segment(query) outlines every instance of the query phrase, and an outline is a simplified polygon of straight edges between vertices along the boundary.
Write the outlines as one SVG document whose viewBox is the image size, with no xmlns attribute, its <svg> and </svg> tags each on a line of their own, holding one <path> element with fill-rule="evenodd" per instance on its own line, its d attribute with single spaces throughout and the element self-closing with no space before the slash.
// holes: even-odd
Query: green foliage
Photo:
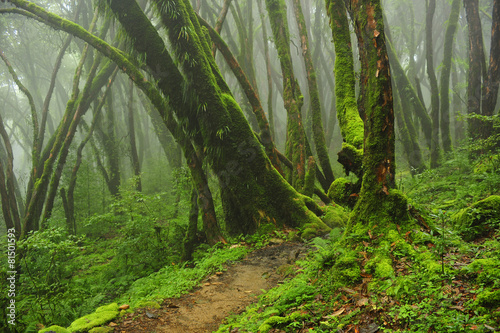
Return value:
<svg viewBox="0 0 500 333">
<path fill-rule="evenodd" d="M 465 239 L 472 240 L 489 232 L 494 228 L 497 228 L 500 223 L 500 195 L 494 195 L 482 200 L 476 202 L 469 207 L 461 210 L 455 214 L 453 216 L 457 229 L 462 233 Z"/>
</svg>

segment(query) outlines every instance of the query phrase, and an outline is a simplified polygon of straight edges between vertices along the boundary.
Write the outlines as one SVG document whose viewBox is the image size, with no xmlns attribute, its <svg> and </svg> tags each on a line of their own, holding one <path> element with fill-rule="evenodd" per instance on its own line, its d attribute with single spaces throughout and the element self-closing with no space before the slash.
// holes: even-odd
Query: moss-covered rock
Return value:
<svg viewBox="0 0 500 333">
<path fill-rule="evenodd" d="M 338 205 L 330 205 L 326 207 L 326 212 L 321 218 L 324 223 L 331 228 L 341 227 L 345 226 L 349 218 L 349 214 L 346 212 L 344 208 Z"/>
<path fill-rule="evenodd" d="M 119 306 L 115 303 L 99 307 L 94 313 L 84 316 L 74 321 L 67 329 L 71 332 L 86 332 L 95 327 L 100 326 L 110 321 L 118 316 L 119 312 Z"/>
<path fill-rule="evenodd" d="M 479 201 L 473 204 L 469 207 L 461 210 L 452 216 L 451 218 L 454 223 L 456 228 L 461 232 L 464 239 L 469 240 L 475 239 L 489 232 L 493 228 L 497 228 L 500 224 L 500 196 L 494 195 Z"/>
<path fill-rule="evenodd" d="M 70 331 L 65 328 L 55 325 L 49 327 L 38 331 L 38 333 L 45 333 L 49 332 L 62 333 L 70 333 Z"/>
</svg>

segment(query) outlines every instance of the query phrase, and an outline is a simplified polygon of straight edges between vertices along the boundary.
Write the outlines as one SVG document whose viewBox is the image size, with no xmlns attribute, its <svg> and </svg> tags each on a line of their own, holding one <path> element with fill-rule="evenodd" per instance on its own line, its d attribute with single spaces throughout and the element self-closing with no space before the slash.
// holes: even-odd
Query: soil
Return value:
<svg viewBox="0 0 500 333">
<path fill-rule="evenodd" d="M 280 239 L 268 246 L 251 253 L 241 261 L 229 264 L 225 272 L 219 272 L 204 279 L 201 286 L 180 298 L 164 300 L 160 309 L 154 309 L 150 308 L 138 309 L 133 313 L 126 316 L 114 328 L 114 333 L 133 333 L 137 332 L 146 333 L 202 333 L 215 331 L 227 316 L 243 312 L 248 305 L 257 301 L 258 296 L 265 290 L 272 288 L 279 284 L 292 269 L 295 261 L 307 253 L 306 245 L 302 243 L 281 243 Z"/>
</svg>

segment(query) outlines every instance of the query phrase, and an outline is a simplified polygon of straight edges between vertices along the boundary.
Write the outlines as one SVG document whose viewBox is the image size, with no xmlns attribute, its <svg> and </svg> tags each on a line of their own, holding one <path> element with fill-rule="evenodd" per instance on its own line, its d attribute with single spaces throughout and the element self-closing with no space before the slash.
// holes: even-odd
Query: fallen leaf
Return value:
<svg viewBox="0 0 500 333">
<path fill-rule="evenodd" d="M 326 317 L 336 317 L 343 313 L 345 310 L 345 308 L 342 308 L 338 310 L 332 314 Z"/>
<path fill-rule="evenodd" d="M 124 304 L 120 306 L 119 309 L 122 310 L 126 310 L 130 308 L 131 307 L 127 304 Z"/>
<path fill-rule="evenodd" d="M 109 325 L 111 327 L 115 327 L 119 325 L 113 322 L 110 322 Z"/>
</svg>

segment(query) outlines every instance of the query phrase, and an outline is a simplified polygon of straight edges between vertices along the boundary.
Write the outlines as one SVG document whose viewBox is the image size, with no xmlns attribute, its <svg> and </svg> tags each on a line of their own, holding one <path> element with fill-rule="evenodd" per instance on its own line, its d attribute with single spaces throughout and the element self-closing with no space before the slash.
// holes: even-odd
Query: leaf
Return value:
<svg viewBox="0 0 500 333">
<path fill-rule="evenodd" d="M 345 310 L 345 308 L 342 308 L 338 310 L 332 314 L 326 317 L 334 318 L 332 317 L 336 317 L 343 313 Z"/>
</svg>

